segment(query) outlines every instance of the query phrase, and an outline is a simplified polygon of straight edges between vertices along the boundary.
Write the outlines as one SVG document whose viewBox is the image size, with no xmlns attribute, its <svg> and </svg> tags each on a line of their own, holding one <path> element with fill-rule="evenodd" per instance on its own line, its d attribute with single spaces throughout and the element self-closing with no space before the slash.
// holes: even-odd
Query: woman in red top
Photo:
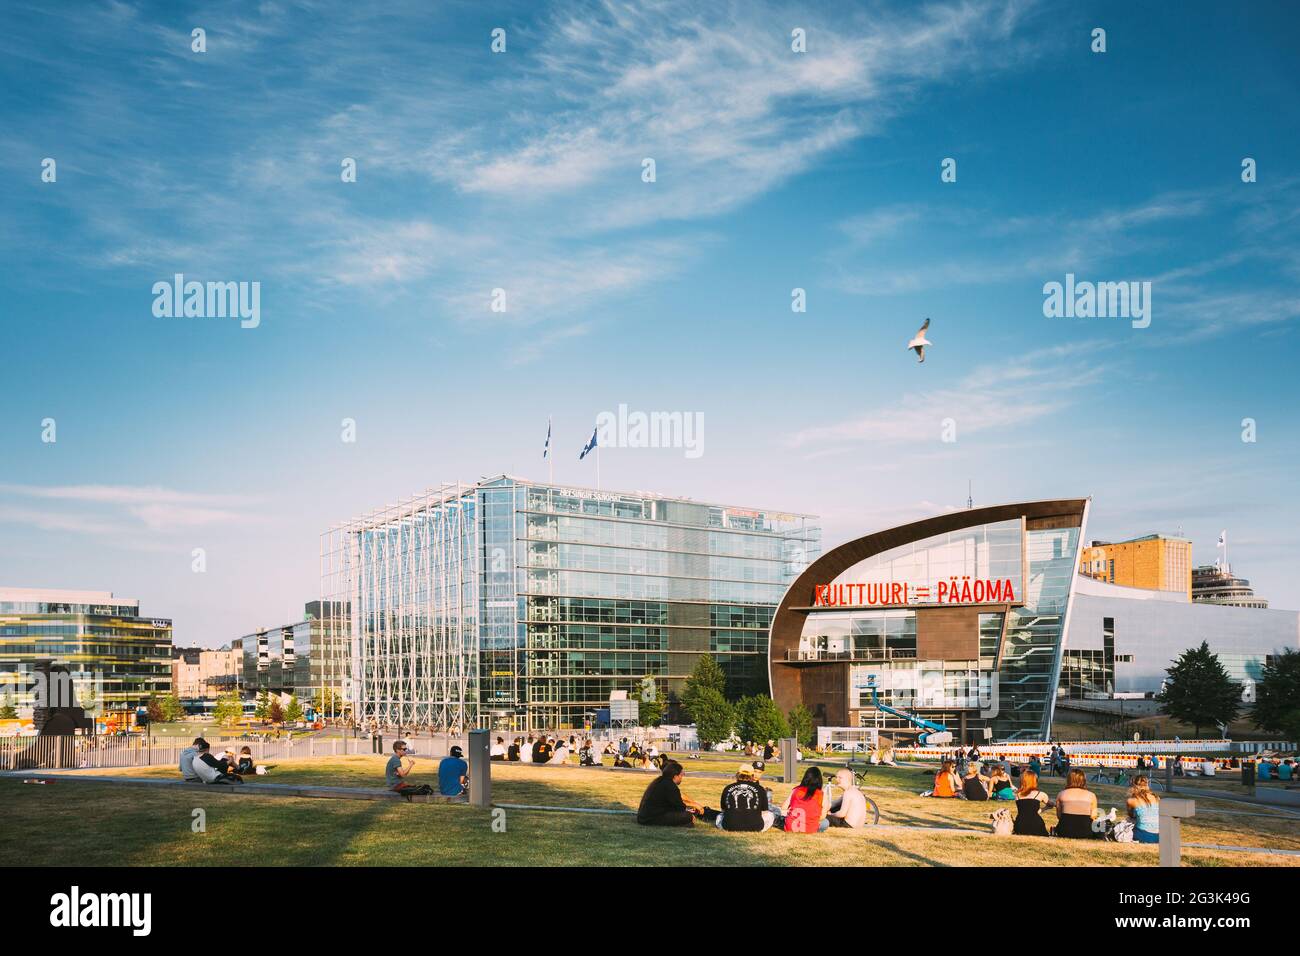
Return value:
<svg viewBox="0 0 1300 956">
<path fill-rule="evenodd" d="M 785 831 L 807 833 L 818 832 L 828 829 L 829 825 L 828 815 L 829 805 L 825 798 L 822 773 L 818 767 L 811 767 L 805 773 L 799 786 L 793 788 L 783 808 Z"/>
</svg>

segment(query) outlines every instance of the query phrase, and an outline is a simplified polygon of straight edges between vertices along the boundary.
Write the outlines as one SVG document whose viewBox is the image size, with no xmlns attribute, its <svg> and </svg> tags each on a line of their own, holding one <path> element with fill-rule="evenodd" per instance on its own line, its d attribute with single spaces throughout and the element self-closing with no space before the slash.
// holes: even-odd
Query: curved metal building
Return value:
<svg viewBox="0 0 1300 956">
<path fill-rule="evenodd" d="M 820 726 L 904 730 L 907 724 L 872 707 L 869 686 L 875 686 L 884 704 L 946 724 L 958 740 L 1044 739 L 1049 732 L 1090 499 L 1074 498 L 1006 504 L 948 513 L 873 533 L 828 550 L 805 569 L 787 590 L 774 615 L 770 636 L 769 667 L 772 695 L 783 711 L 804 702 Z"/>
</svg>

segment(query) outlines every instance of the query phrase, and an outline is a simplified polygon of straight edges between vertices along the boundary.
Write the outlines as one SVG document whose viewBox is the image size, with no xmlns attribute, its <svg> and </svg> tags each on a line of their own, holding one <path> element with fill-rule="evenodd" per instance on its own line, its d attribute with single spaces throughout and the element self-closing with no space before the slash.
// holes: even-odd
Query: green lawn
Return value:
<svg viewBox="0 0 1300 956">
<path fill-rule="evenodd" d="M 729 834 L 701 825 L 684 832 L 637 827 L 632 817 L 506 810 L 506 832 L 493 832 L 491 811 L 456 805 L 219 795 L 196 788 L 157 790 L 72 782 L 30 787 L 13 778 L 0 778 L 0 829 L 26 838 L 0 842 L 0 865 L 587 865 L 591 866 L 700 865 L 1155 865 L 1154 847 L 960 834 L 958 828 L 986 829 L 990 805 L 919 798 L 928 781 L 916 768 L 872 769 L 867 793 L 881 805 L 883 827 L 863 832 L 833 831 L 821 835 Z M 634 808 L 652 773 L 493 765 L 495 802 L 578 807 Z M 1184 826 L 1185 841 L 1300 850 L 1300 817 L 1209 799 L 1197 799 L 1198 817 Z M 384 757 L 361 755 L 285 761 L 267 781 L 380 786 Z M 690 760 L 683 789 L 697 800 L 714 806 L 725 780 L 695 775 L 705 770 L 732 771 L 740 760 Z M 1184 862 L 1201 866 L 1279 866 L 1300 864 L 1300 858 L 1189 849 Z M 170 767 L 90 773 L 174 778 Z M 1120 788 L 1098 788 L 1103 808 L 1123 805 Z M 192 810 L 206 811 L 207 833 L 191 832 Z M 420 761 L 415 774 L 429 780 L 435 762 Z M 1265 813 L 1259 817 L 1222 813 L 1228 809 Z M 780 800 L 789 790 L 784 784 L 771 784 Z M 948 828 L 937 833 L 921 827 Z"/>
</svg>

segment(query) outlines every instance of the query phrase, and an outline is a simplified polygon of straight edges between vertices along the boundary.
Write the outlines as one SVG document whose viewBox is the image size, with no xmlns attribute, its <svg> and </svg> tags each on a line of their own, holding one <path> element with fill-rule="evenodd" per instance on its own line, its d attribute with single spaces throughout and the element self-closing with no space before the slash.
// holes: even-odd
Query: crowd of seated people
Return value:
<svg viewBox="0 0 1300 956">
<path fill-rule="evenodd" d="M 818 767 L 809 767 L 781 806 L 776 805 L 772 792 L 762 783 L 766 765 L 761 758 L 741 764 L 733 780 L 722 789 L 718 810 L 708 808 L 686 795 L 681 788 L 685 771 L 678 761 L 665 757 L 658 777 L 647 787 L 637 812 L 637 822 L 642 825 L 683 827 L 692 825 L 698 820 L 731 832 L 762 832 L 773 830 L 791 833 L 819 833 L 832 827 L 856 829 L 866 826 L 868 812 L 866 797 L 857 786 L 852 772 L 846 769 L 837 772 L 832 793 Z"/>
</svg>

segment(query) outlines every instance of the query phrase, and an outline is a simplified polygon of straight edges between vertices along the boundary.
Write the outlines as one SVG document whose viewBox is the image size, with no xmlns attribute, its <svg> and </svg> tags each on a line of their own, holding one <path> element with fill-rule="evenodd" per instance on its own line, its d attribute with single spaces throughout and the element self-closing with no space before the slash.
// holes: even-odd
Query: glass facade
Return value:
<svg viewBox="0 0 1300 956">
<path fill-rule="evenodd" d="M 900 730 L 911 727 L 907 719 L 873 708 L 869 682 L 874 682 L 882 703 L 943 724 L 970 739 L 1042 738 L 1048 731 L 1062 665 L 1083 681 L 1086 655 L 1062 658 L 1063 631 L 1078 554 L 1080 527 L 1044 527 L 1082 523 L 1080 514 L 1033 521 L 1023 515 L 949 530 L 882 551 L 847 567 L 826 586 L 814 582 L 812 606 L 804 607 L 797 644 L 789 642 L 773 665 L 817 669 L 840 661 L 847 670 L 848 702 L 842 711 L 834 700 L 820 699 L 826 713 L 847 714 L 848 724 Z M 825 677 L 814 687 L 833 686 Z"/>
<path fill-rule="evenodd" d="M 33 591 L 14 589 L 0 592 L 0 698 L 9 697 L 20 710 L 33 703 L 33 686 L 29 674 L 36 661 L 51 660 L 68 665 L 79 703 L 122 727 L 133 724 L 136 709 L 145 705 L 151 694 L 166 695 L 172 692 L 172 621 L 139 616 L 139 602 L 116 599 L 109 593 L 91 592 Z"/>
<path fill-rule="evenodd" d="M 368 527 L 343 526 L 326 538 L 325 595 L 347 596 L 362 613 L 348 615 L 353 631 L 355 694 L 362 716 L 381 722 L 524 729 L 580 727 L 596 718 L 614 690 L 640 696 L 646 677 L 655 680 L 655 693 L 671 705 L 700 656 L 710 652 L 726 673 L 729 695 L 766 692 L 767 627 L 788 583 L 819 551 L 820 533 L 809 517 L 651 496 L 555 486 L 502 477 L 470 486 L 451 486 L 426 501 L 370 518 Z M 390 528 L 456 508 L 462 540 L 451 561 L 425 555 L 429 542 L 415 534 L 411 548 L 389 551 L 387 572 L 371 567 L 385 556 L 365 540 L 395 534 Z M 446 604 L 445 628 L 458 613 L 462 641 L 449 648 L 425 638 L 425 605 L 449 578 L 460 582 L 456 603 Z M 462 674 L 458 707 L 424 707 L 409 672 L 423 668 Z M 374 615 L 379 606 L 408 623 L 405 643 L 383 639 L 388 617 Z M 378 596 L 369 592 L 395 574 L 413 578 L 409 585 Z"/>
<path fill-rule="evenodd" d="M 994 737 L 1000 740 L 1045 739 L 1049 730 L 1061 659 L 1065 620 L 1074 572 L 1078 560 L 1079 528 L 1055 528 L 1025 532 L 1025 548 L 1028 582 L 1022 603 L 1009 611 L 999 665 L 999 712 L 992 722 Z"/>
</svg>

